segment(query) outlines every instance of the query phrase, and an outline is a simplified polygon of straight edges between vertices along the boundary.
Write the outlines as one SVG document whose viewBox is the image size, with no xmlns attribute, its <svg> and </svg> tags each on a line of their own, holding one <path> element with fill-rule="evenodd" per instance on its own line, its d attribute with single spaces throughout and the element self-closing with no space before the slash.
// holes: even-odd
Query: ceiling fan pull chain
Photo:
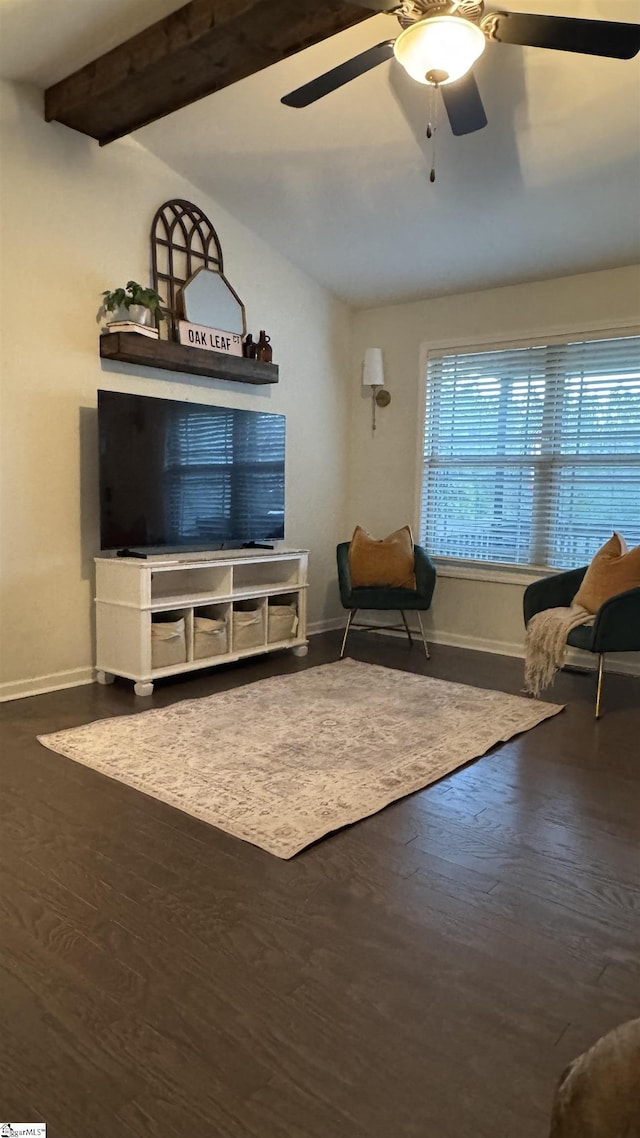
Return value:
<svg viewBox="0 0 640 1138">
<path fill-rule="evenodd" d="M 429 104 L 428 109 L 429 119 L 426 131 L 426 138 L 432 141 L 431 153 L 432 163 L 429 178 L 431 183 L 435 182 L 436 176 L 435 169 L 436 147 L 436 138 L 438 127 L 438 113 L 440 97 L 437 83 L 429 86 L 428 94 Z"/>
</svg>

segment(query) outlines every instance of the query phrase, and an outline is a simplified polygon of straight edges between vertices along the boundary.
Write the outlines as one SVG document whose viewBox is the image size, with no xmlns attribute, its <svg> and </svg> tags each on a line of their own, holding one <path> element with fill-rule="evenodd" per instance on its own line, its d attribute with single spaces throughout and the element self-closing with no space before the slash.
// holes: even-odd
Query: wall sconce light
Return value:
<svg viewBox="0 0 640 1138">
<path fill-rule="evenodd" d="M 376 407 L 387 407 L 391 400 L 391 395 L 384 387 L 384 373 L 382 349 L 378 348 L 367 348 L 365 354 L 363 366 L 362 386 L 372 388 L 372 431 L 376 430 Z"/>
</svg>

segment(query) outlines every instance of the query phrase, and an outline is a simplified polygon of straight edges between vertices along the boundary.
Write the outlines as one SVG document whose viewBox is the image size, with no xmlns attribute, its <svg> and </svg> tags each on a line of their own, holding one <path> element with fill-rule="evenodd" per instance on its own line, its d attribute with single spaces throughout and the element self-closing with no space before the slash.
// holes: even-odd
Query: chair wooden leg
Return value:
<svg viewBox="0 0 640 1138">
<path fill-rule="evenodd" d="M 344 633 L 340 654 L 340 659 L 342 659 L 344 655 L 347 640 L 350 628 L 352 621 L 358 610 L 354 609 L 349 611 L 347 622 Z"/>
<path fill-rule="evenodd" d="M 604 653 L 600 653 L 599 658 L 597 690 L 596 698 L 595 715 L 596 720 L 600 718 L 600 711 L 604 663 Z"/>
<path fill-rule="evenodd" d="M 411 647 L 413 644 L 412 635 L 406 619 L 405 613 L 401 609 L 401 614 L 406 632 L 407 632 L 408 637 Z"/>
<path fill-rule="evenodd" d="M 419 624 L 426 656 L 427 659 L 430 659 L 430 655 L 427 641 L 425 636 L 424 629 L 421 611 L 417 610 Z"/>
</svg>

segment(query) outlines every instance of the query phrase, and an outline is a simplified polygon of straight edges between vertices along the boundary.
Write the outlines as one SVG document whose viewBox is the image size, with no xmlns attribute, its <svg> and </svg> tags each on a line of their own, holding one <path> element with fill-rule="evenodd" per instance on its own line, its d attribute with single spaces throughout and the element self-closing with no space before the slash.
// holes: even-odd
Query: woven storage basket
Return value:
<svg viewBox="0 0 640 1138">
<path fill-rule="evenodd" d="M 194 617 L 194 659 L 203 659 L 226 653 L 228 648 L 227 626 L 225 620 L 201 617 Z"/>
<path fill-rule="evenodd" d="M 294 636 L 297 629 L 298 620 L 297 611 L 295 604 L 278 605 L 274 604 L 268 606 L 268 642 L 274 642 L 288 640 Z"/>
<path fill-rule="evenodd" d="M 186 662 L 186 649 L 185 620 L 182 618 L 176 621 L 162 622 L 152 622 L 151 631 L 152 667 L 156 669 Z"/>
<path fill-rule="evenodd" d="M 262 608 L 257 609 L 236 609 L 233 613 L 233 647 L 234 651 L 257 646 L 265 642 L 263 616 Z"/>
</svg>

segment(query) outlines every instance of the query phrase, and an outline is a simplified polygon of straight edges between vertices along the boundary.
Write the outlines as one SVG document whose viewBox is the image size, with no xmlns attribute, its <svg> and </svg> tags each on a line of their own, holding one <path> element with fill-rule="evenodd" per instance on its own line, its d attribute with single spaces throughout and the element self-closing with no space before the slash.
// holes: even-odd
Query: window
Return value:
<svg viewBox="0 0 640 1138">
<path fill-rule="evenodd" d="M 640 543 L 640 335 L 458 352 L 440 351 L 429 354 L 420 523 L 421 539 L 433 556 L 517 565 L 565 568 L 587 563 L 615 528 L 622 533 L 629 545 Z"/>
</svg>

